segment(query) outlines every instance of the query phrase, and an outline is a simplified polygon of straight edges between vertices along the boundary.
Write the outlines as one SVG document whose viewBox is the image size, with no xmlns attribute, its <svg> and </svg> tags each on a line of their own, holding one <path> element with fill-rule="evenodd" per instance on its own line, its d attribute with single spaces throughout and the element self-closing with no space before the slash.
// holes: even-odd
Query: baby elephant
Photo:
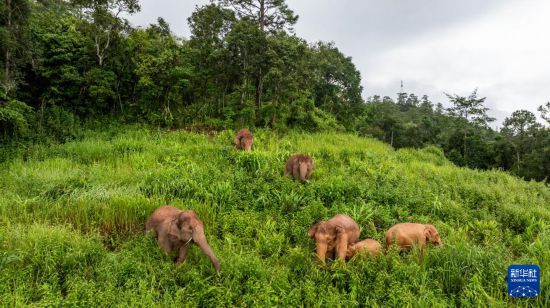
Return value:
<svg viewBox="0 0 550 308">
<path fill-rule="evenodd" d="M 172 206 L 162 206 L 154 211 L 146 223 L 146 231 L 155 230 L 158 242 L 164 251 L 168 253 L 176 249 L 180 251 L 176 263 L 178 265 L 185 261 L 187 250 L 191 241 L 198 245 L 203 252 L 208 256 L 218 273 L 221 268 L 220 263 L 214 254 L 207 242 L 204 232 L 204 228 L 203 224 L 195 212 L 191 210 L 182 211 Z"/>
<path fill-rule="evenodd" d="M 247 151 L 251 151 L 251 150 L 253 143 L 253 136 L 251 132 L 248 129 L 244 128 L 239 131 L 235 136 L 234 143 L 236 149 Z"/>
<path fill-rule="evenodd" d="M 312 170 L 314 166 L 313 160 L 310 156 L 303 154 L 295 154 L 290 157 L 287 161 L 285 167 L 285 175 L 291 175 L 295 180 L 299 180 L 302 184 L 303 183 L 310 178 Z"/>
<path fill-rule="evenodd" d="M 352 257 L 357 254 L 369 254 L 375 256 L 381 254 L 382 252 L 381 244 L 377 241 L 372 239 L 366 239 L 349 245 L 346 256 L 348 259 Z"/>
<path fill-rule="evenodd" d="M 390 246 L 395 241 L 402 250 L 409 250 L 414 244 L 418 244 L 422 251 L 427 241 L 439 245 L 443 245 L 436 227 L 430 224 L 406 223 L 400 223 L 393 226 L 387 231 L 385 236 L 386 246 Z"/>
<path fill-rule="evenodd" d="M 323 263 L 325 262 L 326 254 L 336 252 L 339 260 L 345 261 L 347 250 L 349 245 L 358 241 L 360 232 L 358 224 L 349 216 L 339 214 L 326 221 L 322 221 L 316 224 L 309 229 L 308 234 L 309 237 L 316 240 L 316 251 L 319 258 Z"/>
</svg>

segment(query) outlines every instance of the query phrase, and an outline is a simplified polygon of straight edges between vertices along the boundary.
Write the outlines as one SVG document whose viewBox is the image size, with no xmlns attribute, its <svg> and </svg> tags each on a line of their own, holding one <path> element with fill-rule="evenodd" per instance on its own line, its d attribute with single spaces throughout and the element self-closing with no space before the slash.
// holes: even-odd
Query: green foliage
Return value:
<svg viewBox="0 0 550 308">
<path fill-rule="evenodd" d="M 149 47 L 152 52 L 144 54 L 138 58 L 139 63 L 136 69 L 136 73 L 138 80 L 136 89 L 140 95 L 139 103 L 141 111 L 144 115 L 148 117 L 149 122 L 166 126 L 170 126 L 174 122 L 174 117 L 172 111 L 182 107 L 182 94 L 189 84 L 188 78 L 192 74 L 193 70 L 187 62 L 185 49 L 181 48 L 172 36 L 164 36 L 153 29 L 146 32 L 146 39 L 151 40 Z"/>
<path fill-rule="evenodd" d="M 315 83 L 313 95 L 315 99 L 316 105 L 322 109 L 335 115 L 338 120 L 348 128 L 355 124 L 354 118 L 358 116 L 362 113 L 363 101 L 361 97 L 362 86 L 360 84 L 361 79 L 359 71 L 355 67 L 351 60 L 351 57 L 347 57 L 340 52 L 332 43 L 327 43 L 318 42 L 314 49 Z"/>
<path fill-rule="evenodd" d="M 274 32 L 281 31 L 288 28 L 292 31 L 292 26 L 297 22 L 298 17 L 287 5 L 285 0 L 218 0 L 220 5 L 233 9 L 240 18 L 250 19 L 254 21 L 262 31 L 270 31 Z"/>
<path fill-rule="evenodd" d="M 289 113 L 286 119 L 286 125 L 289 127 L 302 128 L 309 131 L 318 131 L 339 129 L 343 129 L 343 128 L 332 115 L 314 106 L 314 101 L 303 98 L 295 101 L 289 108 Z"/>
<path fill-rule="evenodd" d="M 26 137 L 29 133 L 29 120 L 28 118 L 32 109 L 24 103 L 19 101 L 2 97 L 0 100 L 0 141 L 6 142 L 14 138 Z"/>
<path fill-rule="evenodd" d="M 542 278 L 550 275 L 547 265 L 550 261 L 550 191 L 544 183 L 522 181 L 500 171 L 479 171 L 456 167 L 445 159 L 441 149 L 435 147 L 395 150 L 379 141 L 340 133 L 302 133 L 291 131 L 283 136 L 264 129 L 254 129 L 255 142 L 253 152 L 237 152 L 231 145 L 234 130 L 208 134 L 100 125 L 98 130 L 84 132 L 83 139 L 59 145 L 40 146 L 30 149 L 25 156 L 1 163 L 0 174 L 0 296 L 4 305 L 67 306 L 182 306 L 468 306 L 547 306 L 550 286 L 544 279 L 540 297 L 532 299 L 511 299 L 506 293 L 506 267 L 513 263 L 536 263 L 542 268 Z M 401 254 L 394 250 L 376 258 L 356 257 L 345 264 L 331 261 L 324 267 L 315 260 L 313 241 L 306 237 L 308 226 L 337 213 L 346 213 L 361 225 L 361 237 L 383 240 L 385 230 L 395 223 L 405 221 L 432 223 L 439 229 L 445 247 L 428 247 L 422 259 L 417 250 Z M 164 255 L 152 236 L 143 234 L 143 225 L 154 208 L 166 204 L 195 210 L 204 222 L 208 241 L 222 263 L 222 273 L 217 275 L 208 260 L 197 247 L 191 247 L 187 261 L 176 269 L 170 256 Z M 315 169 L 310 183 L 301 185 L 283 176 L 284 162 L 294 152 L 307 152 L 315 159 Z"/>
<path fill-rule="evenodd" d="M 396 148 L 412 147 L 419 148 L 435 145 L 442 149 L 446 157 L 458 166 L 483 169 L 497 168 L 506 170 L 525 179 L 546 180 L 550 171 L 546 154 L 550 139 L 549 129 L 535 122 L 533 113 L 523 110 L 515 111 L 512 116 L 506 119 L 504 128 L 499 132 L 487 127 L 485 109 L 482 104 L 484 99 L 478 99 L 476 91 L 468 97 L 454 96 L 450 98 L 458 105 L 445 112 L 440 105 L 434 107 L 426 95 L 419 100 L 415 94 L 399 93 L 396 101 L 388 97 L 372 96 L 367 102 L 364 112 L 353 128 L 362 136 L 371 136 L 384 141 Z"/>
<path fill-rule="evenodd" d="M 483 169 L 503 169 L 527 180 L 547 181 L 550 170 L 549 150 L 550 146 L 549 129 L 537 123 L 535 114 L 519 109 L 506 119 L 501 133 L 487 127 L 490 120 L 484 97 L 478 97 L 477 89 L 467 96 L 447 95 L 452 108 L 445 110 L 440 103 L 436 106 L 426 97 L 400 91 L 396 98 L 373 96 L 365 103 L 361 96 L 361 75 L 350 57 L 343 54 L 334 43 L 308 42 L 294 35 L 292 28 L 298 18 L 284 0 L 219 0 L 197 8 L 187 20 L 191 31 L 189 40 L 177 37 L 163 18 L 145 28 L 131 26 L 124 17 L 141 10 L 137 0 L 97 0 L 41 1 L 12 0 L 0 2 L 0 37 L 2 101 L 18 101 L 31 108 L 22 113 L 19 107 L 1 106 L 3 149 L 1 158 L 12 152 L 25 152 L 36 140 L 61 142 L 77 137 L 80 123 L 101 122 L 142 123 L 171 128 L 198 127 L 214 130 L 243 127 L 268 127 L 279 132 L 295 129 L 309 131 L 345 130 L 385 141 L 395 148 L 438 146 L 452 162 L 460 166 Z M 547 103 L 539 108 L 542 119 L 548 119 L 549 108 Z"/>
</svg>

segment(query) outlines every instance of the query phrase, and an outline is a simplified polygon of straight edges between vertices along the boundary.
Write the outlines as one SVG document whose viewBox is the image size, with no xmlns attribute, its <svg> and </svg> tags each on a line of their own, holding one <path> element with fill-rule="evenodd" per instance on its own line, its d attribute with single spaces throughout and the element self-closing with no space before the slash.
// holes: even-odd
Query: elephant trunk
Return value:
<svg viewBox="0 0 550 308">
<path fill-rule="evenodd" d="M 220 272 L 221 268 L 220 262 L 219 261 L 208 244 L 204 235 L 201 235 L 196 237 L 193 237 L 195 243 L 198 245 L 205 255 L 209 256 L 208 257 L 211 261 L 217 272 Z"/>
<path fill-rule="evenodd" d="M 303 162 L 301 162 L 299 166 L 299 170 L 300 180 L 303 184 L 306 180 L 306 178 L 308 167 L 307 163 Z"/>
</svg>

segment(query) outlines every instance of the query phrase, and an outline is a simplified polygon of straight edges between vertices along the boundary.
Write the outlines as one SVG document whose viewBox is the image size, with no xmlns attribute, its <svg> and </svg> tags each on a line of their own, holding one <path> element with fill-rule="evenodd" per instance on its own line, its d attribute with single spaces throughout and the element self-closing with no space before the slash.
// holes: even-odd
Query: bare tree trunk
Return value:
<svg viewBox="0 0 550 308">
<path fill-rule="evenodd" d="M 277 85 L 275 93 L 276 93 L 276 97 L 275 98 L 273 107 L 274 107 L 273 113 L 271 121 L 271 125 L 272 129 L 275 128 L 276 122 L 276 115 L 278 107 L 279 97 L 279 85 Z"/>
<path fill-rule="evenodd" d="M 119 104 L 122 116 L 123 115 L 124 115 L 123 105 L 122 102 L 120 92 L 120 83 L 117 79 L 116 84 L 116 91 Z"/>
<path fill-rule="evenodd" d="M 5 56 L 5 77 L 4 75 L 6 86 L 9 82 L 10 78 L 10 56 L 11 58 L 10 51 L 10 47 L 8 46 L 6 47 Z M 12 34 L 11 23 L 12 10 L 11 5 L 11 0 L 6 0 L 7 12 L 7 26 L 8 34 L 10 35 Z"/>
<path fill-rule="evenodd" d="M 246 73 L 247 69 L 246 54 L 245 55 L 245 59 L 243 65 L 243 83 L 241 93 L 241 108 L 245 107 L 244 106 L 245 95 L 247 86 L 247 80 Z"/>
<path fill-rule="evenodd" d="M 43 134 L 44 132 L 43 119 L 44 121 L 44 112 L 46 103 L 43 97 L 42 97 L 40 101 L 40 110 L 39 127 L 40 133 Z"/>
<path fill-rule="evenodd" d="M 261 97 L 262 95 L 263 81 L 261 76 L 262 72 L 260 68 L 259 74 L 256 79 L 256 104 L 259 110 L 261 107 Z"/>
<path fill-rule="evenodd" d="M 260 0 L 259 17 L 259 26 L 260 30 L 264 31 L 265 23 L 265 0 Z"/>
<path fill-rule="evenodd" d="M 467 157 L 467 139 L 466 141 L 467 136 L 467 132 L 465 130 L 464 134 L 463 143 L 463 157 L 465 165 L 466 166 L 468 166 Z"/>
<path fill-rule="evenodd" d="M 104 60 L 106 56 L 106 52 L 109 48 L 110 44 L 112 27 L 110 27 L 107 32 L 105 45 L 101 47 L 101 41 L 100 34 L 97 34 L 94 39 L 96 47 L 96 54 L 98 58 L 98 65 L 102 67 Z"/>
<path fill-rule="evenodd" d="M 261 107 L 261 100 L 263 84 L 262 75 L 262 71 L 260 67 L 259 72 L 259 74 L 256 79 L 256 104 L 259 110 Z M 265 25 L 265 15 L 266 11 L 265 4 L 265 0 L 259 0 L 259 27 L 262 32 L 264 31 Z"/>
<path fill-rule="evenodd" d="M 516 145 L 516 150 L 517 162 L 518 174 L 519 176 L 520 168 L 520 157 L 518 148 Z"/>
<path fill-rule="evenodd" d="M 222 95 L 222 108 L 220 114 L 223 114 L 225 106 L 225 97 L 227 90 L 227 85 L 225 82 L 224 85 Z"/>
</svg>

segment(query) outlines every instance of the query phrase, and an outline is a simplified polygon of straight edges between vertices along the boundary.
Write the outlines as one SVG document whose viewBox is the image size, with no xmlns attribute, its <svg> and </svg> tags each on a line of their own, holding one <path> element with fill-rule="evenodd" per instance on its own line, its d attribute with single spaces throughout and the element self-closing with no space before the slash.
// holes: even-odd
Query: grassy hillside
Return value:
<svg viewBox="0 0 550 308">
<path fill-rule="evenodd" d="M 257 131 L 253 153 L 236 152 L 231 146 L 232 131 L 210 136 L 186 132 L 163 132 L 133 127 L 120 132 L 90 132 L 84 140 L 57 146 L 38 147 L 29 155 L 0 165 L 0 304 L 8 306 L 27 305 L 77 305 L 84 306 L 117 305 L 146 306 L 156 305 L 247 306 L 359 306 L 487 306 L 550 306 L 550 189 L 544 184 L 519 180 L 502 172 L 482 172 L 454 167 L 436 148 L 395 151 L 383 143 L 350 135 L 330 133 L 276 135 L 267 131 Z M 422 263 L 417 252 L 401 255 L 395 251 L 374 259 L 358 257 L 345 264 L 333 261 L 322 267 L 314 258 L 314 242 L 305 235 L 310 224 L 342 212 L 353 217 L 362 226 L 361 237 L 382 240 L 385 230 L 395 223 L 406 221 L 432 223 L 438 228 L 446 247 L 429 247 Z M 204 222 L 209 243 L 222 263 L 222 273 L 217 275 L 208 259 L 195 247 L 190 248 L 188 261 L 178 268 L 161 252 L 152 236 L 144 236 L 144 221 L 155 208 L 165 204 L 195 210 Z M 542 269 L 542 295 L 535 299 L 511 299 L 506 294 L 506 268 L 513 263 L 537 263 Z M 303 186 L 282 176 L 285 159 L 294 152 L 306 152 L 313 156 L 316 166 L 311 182 Z"/>
</svg>

